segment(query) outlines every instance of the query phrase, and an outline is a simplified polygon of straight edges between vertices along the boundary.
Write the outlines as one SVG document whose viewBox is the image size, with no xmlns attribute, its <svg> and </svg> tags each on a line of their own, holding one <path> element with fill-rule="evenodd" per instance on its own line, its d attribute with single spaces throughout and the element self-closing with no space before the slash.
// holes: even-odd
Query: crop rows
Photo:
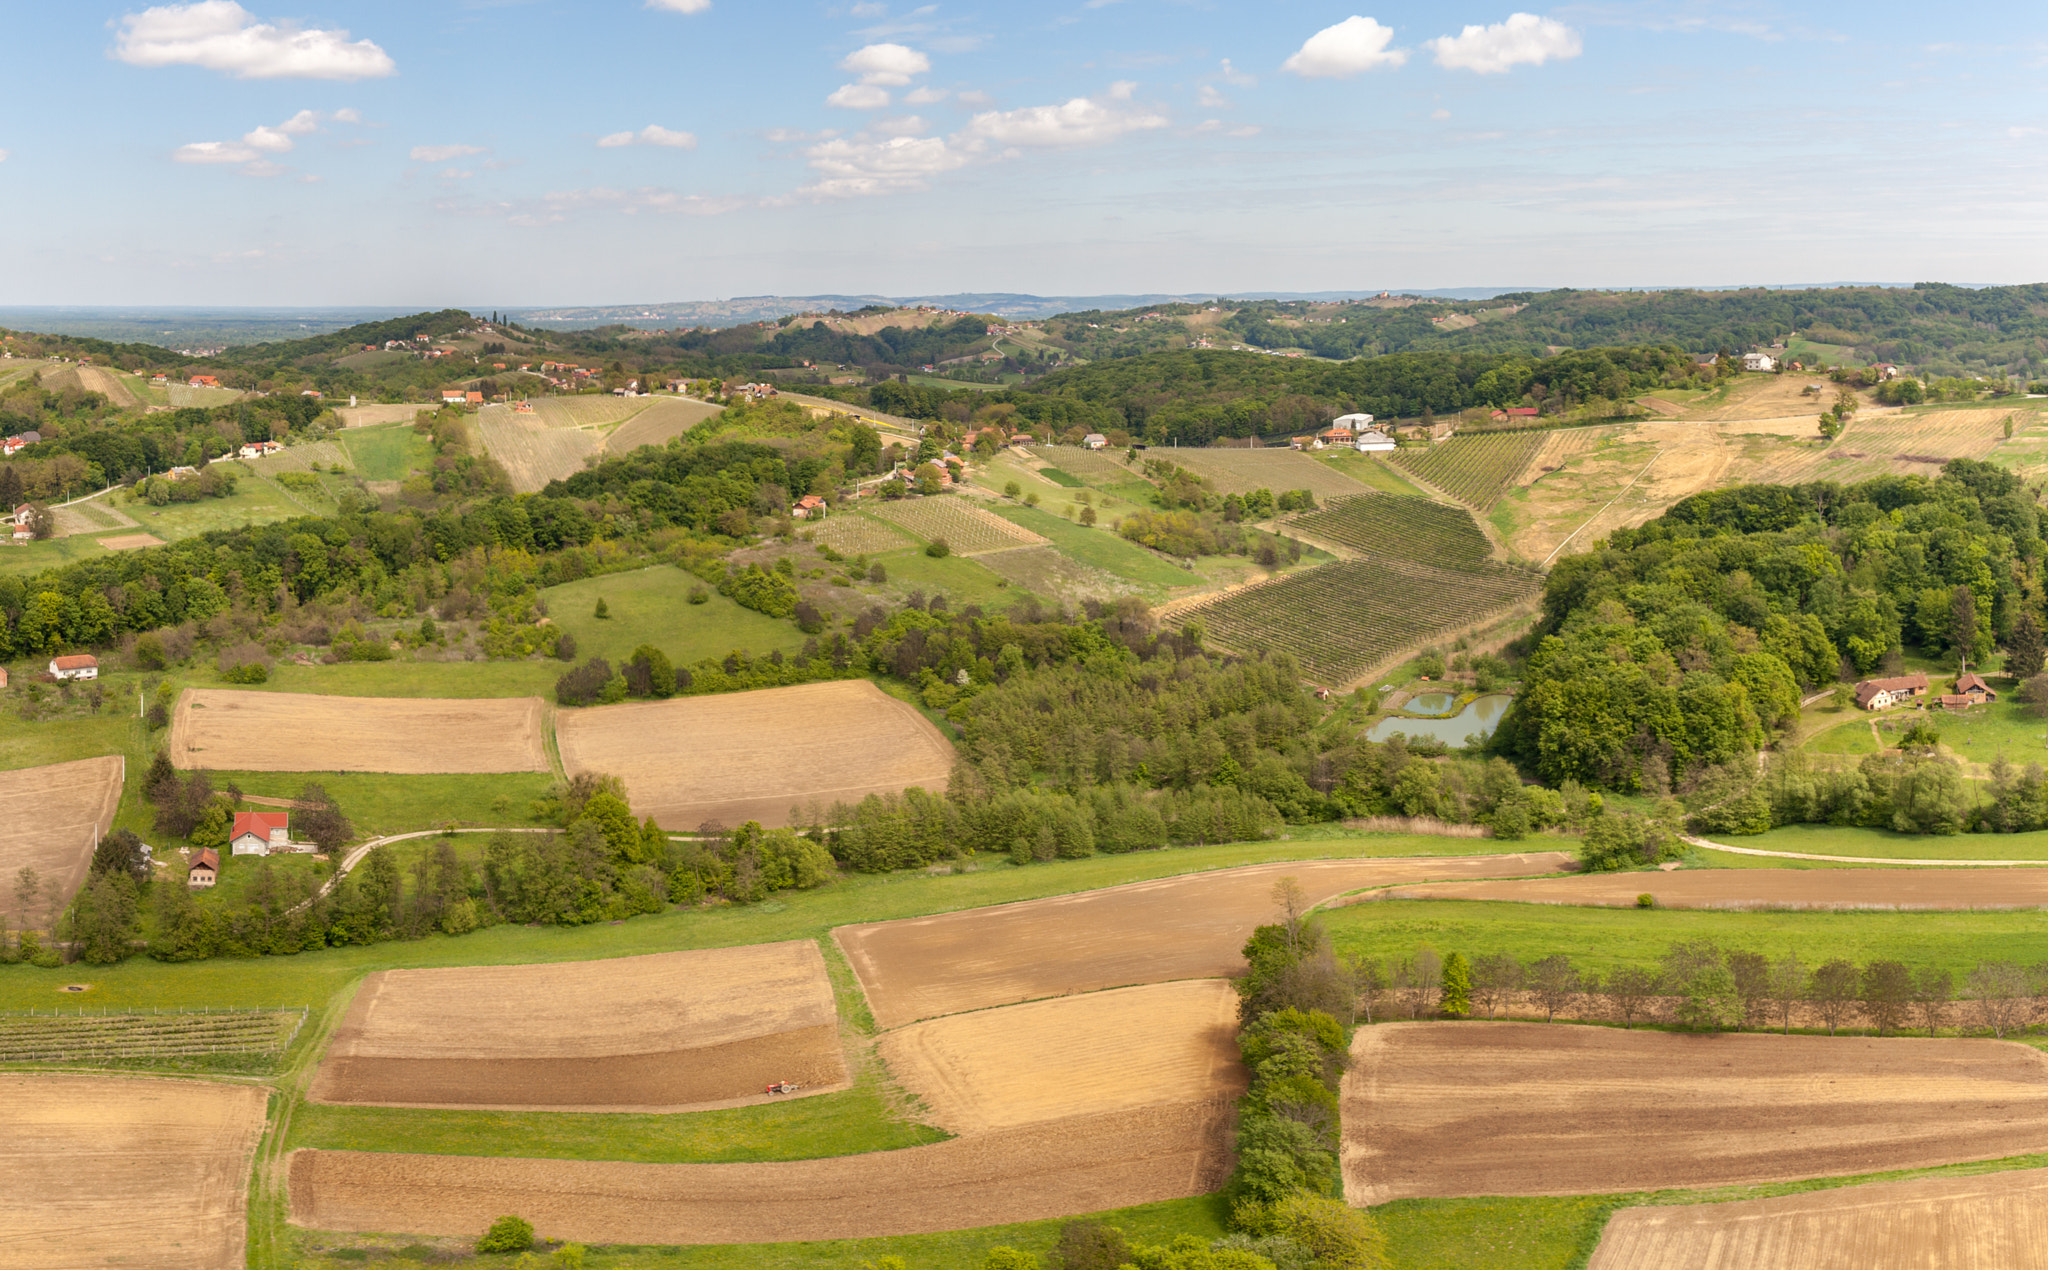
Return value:
<svg viewBox="0 0 2048 1270">
<path fill-rule="evenodd" d="M 1401 449 L 1387 455 L 1392 461 L 1443 491 L 1482 510 L 1490 509 L 1515 483 L 1543 447 L 1547 433 L 1533 432 L 1460 434 L 1427 449 Z"/>
<path fill-rule="evenodd" d="M 1239 653 L 1268 648 L 1293 654 L 1310 680 L 1334 687 L 1356 680 L 1414 644 L 1467 626 L 1530 599 L 1542 586 L 1539 573 L 1494 564 L 1446 570 L 1410 561 L 1385 559 L 1338 562 L 1217 597 L 1180 615 L 1183 620 L 1199 620 L 1213 643 Z"/>
<path fill-rule="evenodd" d="M 23 1015 L 0 1016 L 0 1061 L 63 1062 L 201 1054 L 281 1052 L 290 1042 L 305 1016 L 299 1010 L 189 1014 Z"/>
<path fill-rule="evenodd" d="M 874 513 L 928 542 L 942 537 L 955 554 L 971 555 L 1043 543 L 1047 540 L 1014 524 L 991 511 L 965 503 L 956 497 L 942 495 L 882 503 Z"/>
<path fill-rule="evenodd" d="M 1374 494 L 1335 501 L 1328 507 L 1293 518 L 1288 526 L 1304 534 L 1371 556 L 1411 560 L 1451 568 L 1484 564 L 1491 556 L 1491 545 L 1466 509 L 1423 497 Z"/>
<path fill-rule="evenodd" d="M 1245 493 L 1264 487 L 1277 493 L 1306 488 L 1322 499 L 1370 493 L 1369 487 L 1304 453 L 1284 448 L 1237 449 L 1233 448 L 1154 448 L 1147 457 L 1169 460 L 1209 480 L 1220 494 Z"/>
<path fill-rule="evenodd" d="M 1106 453 L 1075 446 L 1038 446 L 1031 449 L 1033 456 L 1090 484 L 1108 486 L 1140 478 L 1139 474 Z"/>
<path fill-rule="evenodd" d="M 829 517 L 802 530 L 802 534 L 821 546 L 828 546 L 844 554 L 871 554 L 908 546 L 908 540 L 895 529 L 870 517 L 847 511 Z"/>
</svg>

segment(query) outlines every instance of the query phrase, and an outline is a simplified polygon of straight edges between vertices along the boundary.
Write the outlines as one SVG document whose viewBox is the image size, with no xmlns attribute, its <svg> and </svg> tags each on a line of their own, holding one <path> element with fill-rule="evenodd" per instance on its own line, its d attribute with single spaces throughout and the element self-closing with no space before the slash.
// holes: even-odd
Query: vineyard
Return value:
<svg viewBox="0 0 2048 1270">
<path fill-rule="evenodd" d="M 1488 510 L 1510 490 L 1548 440 L 1548 433 L 1534 432 L 1461 434 L 1427 449 L 1401 449 L 1388 455 L 1389 459 L 1444 492 L 1482 510 Z"/>
<path fill-rule="evenodd" d="M 516 492 L 536 493 L 552 480 L 564 479 L 583 469 L 585 457 L 596 453 L 602 444 L 594 433 L 571 427 L 547 427 L 530 416 L 515 415 L 503 406 L 489 406 L 475 417 L 474 426 L 488 453 L 506 471 Z"/>
<path fill-rule="evenodd" d="M 942 495 L 884 503 L 875 509 L 876 514 L 927 541 L 943 538 L 955 554 L 972 555 L 1043 543 L 1048 540 L 1014 524 L 991 511 L 965 503 L 957 498 Z"/>
<path fill-rule="evenodd" d="M 1139 474 L 1107 453 L 1071 446 L 1039 446 L 1029 451 L 1035 458 L 1093 485 L 1112 485 L 1136 479 Z"/>
<path fill-rule="evenodd" d="M 1263 488 L 1279 492 L 1303 489 L 1311 490 L 1319 500 L 1368 493 L 1369 487 L 1304 453 L 1282 448 L 1242 449 L 1206 448 L 1163 449 L 1155 447 L 1147 457 L 1171 461 L 1211 481 L 1219 494 L 1244 493 Z"/>
<path fill-rule="evenodd" d="M 0 1014 L 0 1063 L 85 1063 L 186 1058 L 203 1055 L 280 1055 L 288 1047 L 305 1019 L 304 1010 L 229 1010 L 198 1013 L 91 1013 L 57 1011 Z"/>
<path fill-rule="evenodd" d="M 1541 574 L 1489 563 L 1446 570 L 1411 561 L 1386 559 L 1338 562 L 1225 594 L 1177 615 L 1177 620 L 1202 622 L 1208 638 L 1221 647 L 1240 652 L 1267 649 L 1292 653 L 1310 680 L 1334 687 L 1345 685 L 1379 668 L 1407 648 L 1471 625 L 1534 598 L 1542 588 Z"/>
<path fill-rule="evenodd" d="M 1288 522 L 1288 529 L 1370 556 L 1403 559 L 1455 568 L 1486 563 L 1492 547 L 1467 510 L 1422 497 L 1374 494 L 1335 501 L 1323 509 L 1298 516 Z"/>
<path fill-rule="evenodd" d="M 873 554 L 910 545 L 909 540 L 894 528 L 870 517 L 844 511 L 804 529 L 800 533 L 820 546 L 828 546 L 843 554 Z"/>
</svg>

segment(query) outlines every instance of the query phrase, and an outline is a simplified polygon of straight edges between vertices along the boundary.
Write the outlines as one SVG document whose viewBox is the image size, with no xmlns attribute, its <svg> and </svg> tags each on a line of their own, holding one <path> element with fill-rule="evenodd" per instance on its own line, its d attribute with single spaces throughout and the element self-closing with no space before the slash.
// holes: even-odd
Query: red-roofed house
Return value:
<svg viewBox="0 0 2048 1270">
<path fill-rule="evenodd" d="M 1492 421 L 1501 422 L 1519 419 L 1536 419 L 1539 415 L 1539 409 L 1535 407 L 1512 407 L 1491 412 L 1489 417 Z"/>
<path fill-rule="evenodd" d="M 188 869 L 188 887 L 196 889 L 213 887 L 217 881 L 219 869 L 218 855 L 215 850 L 209 848 L 198 851 Z"/>
<path fill-rule="evenodd" d="M 49 671 L 57 680 L 89 680 L 97 678 L 98 670 L 95 656 L 82 654 L 56 657 L 49 664 Z"/>
<path fill-rule="evenodd" d="M 289 812 L 236 812 L 231 829 L 230 846 L 232 855 L 268 855 L 272 850 L 286 848 L 289 844 Z"/>
<path fill-rule="evenodd" d="M 479 391 L 471 390 L 464 393 L 464 399 L 467 404 L 481 404 L 484 399 L 483 394 Z"/>
</svg>

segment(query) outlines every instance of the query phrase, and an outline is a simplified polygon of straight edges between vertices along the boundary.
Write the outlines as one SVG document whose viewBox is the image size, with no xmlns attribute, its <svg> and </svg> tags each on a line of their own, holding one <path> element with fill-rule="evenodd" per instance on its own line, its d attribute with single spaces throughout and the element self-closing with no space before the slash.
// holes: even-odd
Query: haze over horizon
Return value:
<svg viewBox="0 0 2048 1270">
<path fill-rule="evenodd" d="M 735 0 L 442 0 L 303 11 L 208 0 L 149 8 L 48 6 L 18 16 L 16 98 L 64 105 L 0 120 L 0 193 L 10 209 L 0 306 L 442 307 L 493 297 L 526 308 L 675 303 L 701 297 L 1011 293 L 1064 296 L 1464 289 L 1510 278 L 1515 287 L 1735 286 L 1757 279 L 1868 278 L 2015 283 L 2048 277 L 2048 243 L 2039 232 L 2048 111 L 2026 72 L 2042 64 L 2048 20 L 2032 6 L 1994 2 L 1930 21 L 1902 4 L 1580 3 L 1537 12 L 1435 6 L 1093 0 L 1025 12 L 947 5 L 740 3 Z"/>
</svg>

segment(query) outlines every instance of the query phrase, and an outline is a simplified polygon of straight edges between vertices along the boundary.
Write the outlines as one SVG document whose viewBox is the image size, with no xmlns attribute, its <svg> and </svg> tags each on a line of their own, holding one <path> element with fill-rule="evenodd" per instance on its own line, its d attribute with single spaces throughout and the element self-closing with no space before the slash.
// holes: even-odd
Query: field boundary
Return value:
<svg viewBox="0 0 2048 1270">
<path fill-rule="evenodd" d="M 1952 867 L 1999 868 L 2028 867 L 2037 868 L 2048 867 L 2048 860 L 1924 859 L 1846 856 L 1781 851 L 1731 846 L 1692 835 L 1681 835 L 1682 839 L 1692 846 L 1749 856 L 1885 866 L 1928 867 L 1948 868 Z"/>
</svg>

